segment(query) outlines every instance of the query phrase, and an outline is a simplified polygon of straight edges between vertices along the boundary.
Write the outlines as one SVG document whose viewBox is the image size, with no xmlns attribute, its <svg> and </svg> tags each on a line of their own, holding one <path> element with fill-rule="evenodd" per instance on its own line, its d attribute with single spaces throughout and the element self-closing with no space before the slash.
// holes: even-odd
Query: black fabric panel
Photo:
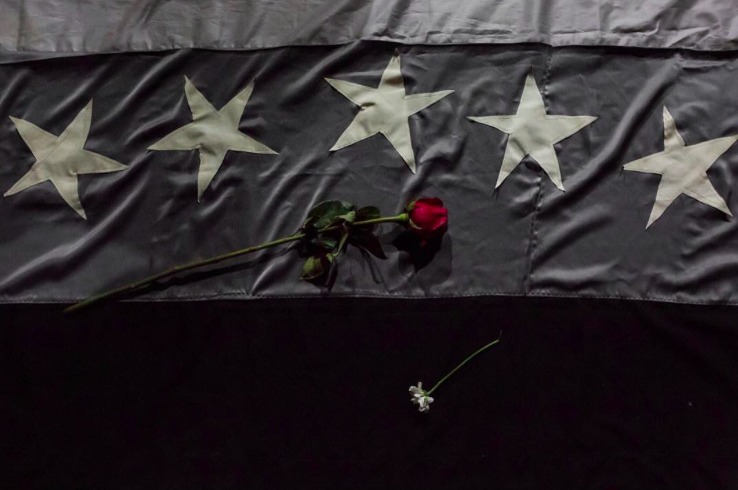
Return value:
<svg viewBox="0 0 738 490">
<path fill-rule="evenodd" d="M 135 303 L 111 304 L 72 316 L 62 316 L 60 306 L 3 306 L 0 312 L 1 460 L 3 488 L 338 488 L 399 488 L 411 485 L 426 488 L 585 489 L 738 488 L 738 424 L 734 413 L 738 397 L 738 334 L 735 308 L 605 300 L 490 298 L 427 300 L 267 300 L 247 302 Z M 429 387 L 471 351 L 495 338 L 503 330 L 502 342 L 466 366 L 436 392 L 429 414 L 419 414 L 409 401 L 408 387 L 420 380 Z"/>
</svg>

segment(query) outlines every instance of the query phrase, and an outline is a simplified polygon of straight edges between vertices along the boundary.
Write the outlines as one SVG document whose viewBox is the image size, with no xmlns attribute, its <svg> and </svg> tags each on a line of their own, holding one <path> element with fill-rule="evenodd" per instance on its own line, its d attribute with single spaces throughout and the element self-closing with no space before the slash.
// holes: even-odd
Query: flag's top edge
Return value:
<svg viewBox="0 0 738 490">
<path fill-rule="evenodd" d="M 283 0 L 277 3 L 254 0 L 173 0 L 166 2 L 140 2 L 132 0 L 108 0 L 97 2 L 50 0 L 6 0 L 11 3 L 0 20 L 0 52 L 41 56 L 152 51 L 188 48 L 246 50 L 266 49 L 297 45 L 306 46 L 340 45 L 362 40 L 431 45 L 541 43 L 553 46 L 606 46 L 652 48 L 674 48 L 705 51 L 738 50 L 738 19 L 734 14 L 734 0 L 699 0 L 682 7 L 671 0 L 654 0 L 642 3 L 617 0 L 598 2 L 587 0 L 498 0 L 494 2 L 471 0 L 460 3 L 443 0 Z"/>
</svg>

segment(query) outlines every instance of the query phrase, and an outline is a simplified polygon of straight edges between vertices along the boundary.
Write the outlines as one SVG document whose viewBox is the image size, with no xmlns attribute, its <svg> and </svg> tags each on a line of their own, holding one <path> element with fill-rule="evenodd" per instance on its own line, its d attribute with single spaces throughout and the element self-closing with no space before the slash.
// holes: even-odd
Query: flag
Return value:
<svg viewBox="0 0 738 490">
<path fill-rule="evenodd" d="M 731 1 L 651 2 L 647 5 L 560 0 L 554 2 L 322 1 L 250 2 L 10 2 L 0 23 L 0 284 L 8 367 L 9 474 L 17 487 L 58 485 L 74 487 L 245 486 L 272 488 L 298 481 L 320 488 L 391 487 L 396 483 L 470 487 L 495 484 L 508 488 L 677 486 L 731 488 L 736 484 L 735 425 L 725 408 L 736 402 L 734 305 L 738 300 L 738 201 L 733 190 L 738 179 L 738 38 Z M 420 196 L 439 196 L 449 210 L 449 229 L 437 250 L 410 246 L 397 226 L 379 227 L 386 260 L 351 249 L 339 258 L 330 288 L 299 280 L 301 264 L 296 250 L 286 247 L 169 280 L 121 305 L 107 305 L 85 315 L 62 316 L 61 306 L 168 268 L 292 234 L 315 204 L 332 198 L 376 207 L 391 216 Z M 425 420 L 411 412 L 405 385 L 440 377 L 468 352 L 496 337 L 501 329 L 505 340 L 440 393 Z"/>
</svg>

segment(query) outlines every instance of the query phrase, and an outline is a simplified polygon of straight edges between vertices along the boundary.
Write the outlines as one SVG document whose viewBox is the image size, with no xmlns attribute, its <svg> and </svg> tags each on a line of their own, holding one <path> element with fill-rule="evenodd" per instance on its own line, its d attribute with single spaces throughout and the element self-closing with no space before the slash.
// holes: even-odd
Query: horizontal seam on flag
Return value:
<svg viewBox="0 0 738 490">
<path fill-rule="evenodd" d="M 129 48 L 117 50 L 36 50 L 20 49 L 16 50 L 0 48 L 0 57 L 5 54 L 12 55 L 26 54 L 31 55 L 50 55 L 51 58 L 69 56 L 150 53 L 184 50 L 239 51 L 249 52 L 289 48 L 336 47 L 365 42 L 388 43 L 406 46 L 451 47 L 456 46 L 482 46 L 486 45 L 503 47 L 514 45 L 540 45 L 556 48 L 622 48 L 652 50 L 685 50 L 697 53 L 721 53 L 738 52 L 738 39 L 728 42 L 726 47 L 704 47 L 673 45 L 654 45 L 634 44 L 630 42 L 611 43 L 601 41 L 589 43 L 575 42 L 563 44 L 552 44 L 548 38 L 522 40 L 516 39 L 487 40 L 448 42 L 417 42 L 379 36 L 381 37 L 360 37 L 355 39 L 326 43 L 297 43 L 293 44 L 285 43 L 262 46 L 222 46 L 176 45 L 152 48 Z M 659 36 L 643 35 L 643 39 L 653 39 Z M 622 41 L 628 39 L 621 36 L 611 36 L 616 37 Z M 720 39 L 714 37 L 704 39 Z"/>
<path fill-rule="evenodd" d="M 710 306 L 738 306 L 738 301 L 698 301 L 680 300 L 672 298 L 650 297 L 638 297 L 619 295 L 601 295 L 571 294 L 540 291 L 534 291 L 527 294 L 511 292 L 501 292 L 487 291 L 478 293 L 448 294 L 433 296 L 417 296 L 386 293 L 386 294 L 354 292 L 350 293 L 334 293 L 330 295 L 312 295 L 308 294 L 276 295 L 237 293 L 220 293 L 210 296 L 201 295 L 197 296 L 186 296 L 166 298 L 130 299 L 116 303 L 174 303 L 192 301 L 215 301 L 220 299 L 229 300 L 240 297 L 244 300 L 271 300 L 308 299 L 317 300 L 344 299 L 362 299 L 415 300 L 428 301 L 448 299 L 479 298 L 489 297 L 540 298 L 554 298 L 578 300 L 617 300 L 655 302 L 675 304 Z M 7 306 L 26 304 L 70 304 L 78 300 L 68 300 L 51 299 L 49 300 L 22 300 L 10 302 L 0 301 L 0 305 Z"/>
</svg>

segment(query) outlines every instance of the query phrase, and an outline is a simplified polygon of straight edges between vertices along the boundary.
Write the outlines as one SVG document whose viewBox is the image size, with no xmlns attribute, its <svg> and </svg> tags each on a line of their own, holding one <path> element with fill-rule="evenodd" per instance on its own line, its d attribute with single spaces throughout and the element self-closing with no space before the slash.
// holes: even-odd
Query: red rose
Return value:
<svg viewBox="0 0 738 490">
<path fill-rule="evenodd" d="M 424 240 L 440 237 L 446 232 L 448 223 L 448 212 L 440 199 L 433 197 L 422 197 L 410 203 L 406 208 L 409 218 L 409 227 L 413 232 Z"/>
</svg>

